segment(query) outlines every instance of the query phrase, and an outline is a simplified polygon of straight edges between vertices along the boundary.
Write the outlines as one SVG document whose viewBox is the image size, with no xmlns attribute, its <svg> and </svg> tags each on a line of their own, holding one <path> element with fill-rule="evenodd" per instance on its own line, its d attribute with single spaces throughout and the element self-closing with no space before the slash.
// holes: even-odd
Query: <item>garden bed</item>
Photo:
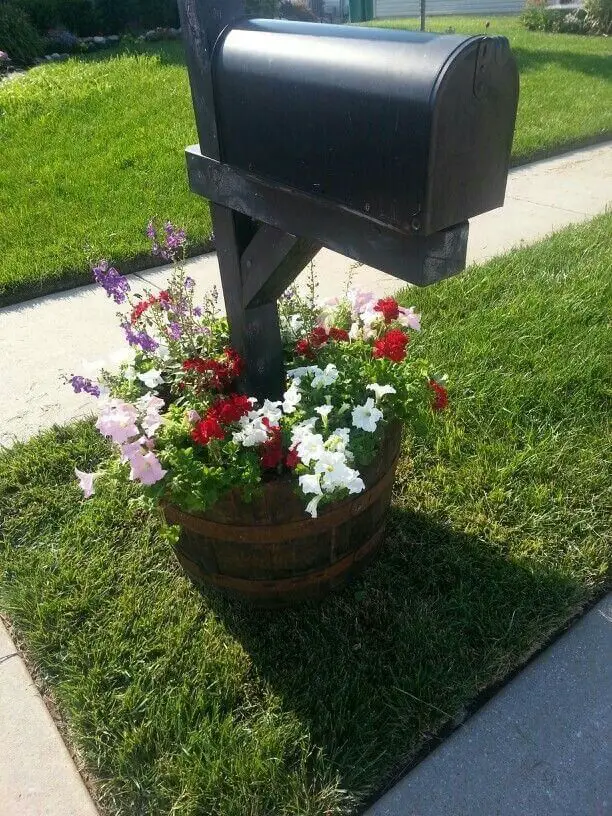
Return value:
<svg viewBox="0 0 612 816">
<path fill-rule="evenodd" d="M 87 421 L 47 433 L 0 456 L 1 605 L 52 692 L 108 813 L 237 816 L 351 814 L 402 773 L 431 734 L 461 719 L 478 694 L 504 678 L 608 585 L 609 547 L 605 495 L 609 488 L 603 444 L 609 410 L 609 375 L 606 358 L 611 215 L 606 215 L 433 287 L 409 293 L 421 313 L 431 362 L 450 376 L 451 408 L 401 460 L 388 537 L 381 557 L 356 584 L 319 606 L 284 612 L 256 612 L 212 594 L 199 595 L 180 572 L 156 519 L 127 500 L 136 493 L 128 486 L 81 503 L 73 469 L 91 470 L 109 454 L 106 444 Z"/>
<path fill-rule="evenodd" d="M 143 268 L 151 263 L 142 224 L 149 215 L 160 215 L 186 227 L 197 248 L 209 246 L 211 227 L 207 204 L 188 191 L 182 147 L 197 140 L 181 42 L 141 45 L 36 68 L 18 81 L 0 85 L 0 137 L 4 161 L 0 171 L 0 253 L 0 306 L 89 281 L 88 257 L 108 256 L 125 270 Z M 612 81 L 611 39 L 527 32 L 515 18 L 493 18 L 488 31 L 509 36 L 521 71 L 521 94 L 513 155 L 514 164 L 612 136 L 612 109 L 608 103 Z M 484 18 L 437 18 L 431 24 L 442 32 L 450 27 L 459 32 L 484 33 Z M 415 20 L 376 24 L 414 27 Z"/>
</svg>

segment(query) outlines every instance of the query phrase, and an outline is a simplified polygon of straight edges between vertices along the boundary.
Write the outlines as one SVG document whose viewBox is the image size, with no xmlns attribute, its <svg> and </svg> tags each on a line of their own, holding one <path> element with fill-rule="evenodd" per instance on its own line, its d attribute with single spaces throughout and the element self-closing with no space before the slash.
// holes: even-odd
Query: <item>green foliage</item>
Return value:
<svg viewBox="0 0 612 816">
<path fill-rule="evenodd" d="M 582 34 L 589 33 L 590 29 L 585 8 L 568 10 L 561 8 L 547 8 L 545 0 L 531 0 L 526 5 L 525 9 L 520 17 L 521 22 L 529 31 L 537 31 L 570 34 Z"/>
<path fill-rule="evenodd" d="M 25 11 L 12 3 L 0 2 L 0 50 L 7 52 L 14 64 L 24 66 L 32 64 L 36 58 L 42 55 L 44 49 L 44 45 L 36 30 L 30 21 Z"/>
<path fill-rule="evenodd" d="M 250 17 L 273 18 L 278 15 L 278 10 L 279 0 L 246 0 L 245 6 L 247 15 Z"/>
<path fill-rule="evenodd" d="M 612 0 L 584 0 L 584 10 L 586 13 L 588 26 L 596 33 L 603 35 L 612 35 Z"/>
<path fill-rule="evenodd" d="M 282 18 L 292 20 L 310 22 L 317 22 L 317 17 L 305 3 L 298 0 L 280 0 L 279 7 L 279 14 Z"/>
<path fill-rule="evenodd" d="M 437 425 L 403 451 L 383 553 L 356 584 L 321 604 L 268 613 L 195 591 L 177 567 L 158 517 L 141 510 L 138 487 L 127 483 L 82 502 L 73 468 L 89 471 L 108 460 L 109 448 L 89 422 L 57 428 L 0 455 L 0 604 L 52 692 L 93 784 L 97 778 L 103 812 L 124 816 L 318 816 L 362 813 L 373 796 L 397 779 L 430 734 L 461 717 L 480 692 L 507 677 L 573 615 L 610 586 L 609 473 L 609 286 L 611 213 L 431 287 L 407 290 L 405 302 L 422 310 L 428 354 L 450 377 L 452 406 Z"/>
</svg>

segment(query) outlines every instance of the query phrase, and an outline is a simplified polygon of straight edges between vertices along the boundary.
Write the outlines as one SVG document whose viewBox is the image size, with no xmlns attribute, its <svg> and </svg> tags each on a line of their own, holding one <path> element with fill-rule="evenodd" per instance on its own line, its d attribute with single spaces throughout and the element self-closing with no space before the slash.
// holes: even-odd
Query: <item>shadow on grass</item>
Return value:
<svg viewBox="0 0 612 816">
<path fill-rule="evenodd" d="M 609 55 L 602 55 L 588 54 L 566 51 L 544 50 L 537 50 L 515 46 L 512 50 L 517 60 L 520 73 L 524 74 L 530 71 L 537 71 L 549 65 L 555 65 L 565 70 L 603 78 L 612 78 L 612 60 Z"/>
<path fill-rule="evenodd" d="M 318 606 L 310 605 L 280 612 L 254 609 L 206 591 L 206 602 L 252 657 L 254 677 L 280 697 L 284 707 L 302 719 L 328 768 L 338 774 L 351 799 L 362 805 L 388 788 L 413 762 L 417 753 L 435 733 L 459 723 L 476 696 L 520 665 L 574 611 L 583 594 L 577 582 L 552 570 L 530 568 L 510 560 L 487 540 L 455 531 L 426 516 L 395 509 L 390 517 L 387 540 L 381 556 L 358 581 Z"/>
</svg>

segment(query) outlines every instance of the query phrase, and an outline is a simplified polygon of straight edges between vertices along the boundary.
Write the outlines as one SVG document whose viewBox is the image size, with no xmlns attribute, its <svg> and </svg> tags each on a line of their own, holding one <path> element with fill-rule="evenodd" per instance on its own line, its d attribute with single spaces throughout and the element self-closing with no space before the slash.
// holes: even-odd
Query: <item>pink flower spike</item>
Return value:
<svg viewBox="0 0 612 816">
<path fill-rule="evenodd" d="M 100 474 L 94 473 L 89 473 L 81 471 L 75 468 L 75 474 L 79 481 L 79 487 L 83 490 L 84 498 L 89 498 L 95 493 L 94 484 L 94 480 Z"/>
<path fill-rule="evenodd" d="M 162 479 L 166 475 L 167 471 L 162 468 L 159 461 L 153 452 L 149 452 L 145 455 L 139 454 L 135 454 L 130 460 L 131 468 L 130 479 L 139 481 L 144 485 L 151 486 Z"/>
<path fill-rule="evenodd" d="M 416 331 L 420 331 L 421 327 L 420 318 L 421 318 L 420 314 L 416 313 L 413 307 L 407 308 L 399 307 L 399 314 L 398 321 L 402 324 Z"/>
</svg>

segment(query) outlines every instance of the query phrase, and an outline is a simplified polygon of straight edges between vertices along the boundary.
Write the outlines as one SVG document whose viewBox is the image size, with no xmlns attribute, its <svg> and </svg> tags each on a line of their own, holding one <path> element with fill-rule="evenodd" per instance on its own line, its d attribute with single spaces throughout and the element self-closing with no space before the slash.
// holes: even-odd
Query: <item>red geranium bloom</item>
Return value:
<svg viewBox="0 0 612 816">
<path fill-rule="evenodd" d="M 211 408 L 208 412 L 207 417 L 216 418 L 220 423 L 229 424 L 236 422 L 250 411 L 252 406 L 249 398 L 241 394 L 235 394 L 225 398 L 219 399 Z"/>
<path fill-rule="evenodd" d="M 300 463 L 300 458 L 297 452 L 297 448 L 293 447 L 287 452 L 286 456 L 285 463 L 288 468 L 293 469 Z"/>
<path fill-rule="evenodd" d="M 272 469 L 277 467 L 282 461 L 283 457 L 281 431 L 279 426 L 271 426 L 264 420 L 264 424 L 268 425 L 270 431 L 270 435 L 267 441 L 260 447 L 261 464 L 264 469 Z"/>
<path fill-rule="evenodd" d="M 399 305 L 393 297 L 386 297 L 388 298 L 379 299 L 375 305 L 374 310 L 382 313 L 383 316 L 386 323 L 389 323 L 398 318 L 399 314 Z"/>
<path fill-rule="evenodd" d="M 214 438 L 220 439 L 224 439 L 225 435 L 224 431 L 216 418 L 212 417 L 207 417 L 198 422 L 192 430 L 191 435 L 192 439 L 199 444 L 206 445 Z"/>
<path fill-rule="evenodd" d="M 311 359 L 315 356 L 309 342 L 305 337 L 296 342 L 295 353 L 300 356 L 307 357 L 305 358 Z"/>
<path fill-rule="evenodd" d="M 315 348 L 319 347 L 323 345 L 327 342 L 328 338 L 328 333 L 325 328 L 321 326 L 316 326 L 311 332 L 308 338 L 309 344 Z"/>
<path fill-rule="evenodd" d="M 132 325 L 136 322 L 149 307 L 155 303 L 155 297 L 151 296 L 151 297 L 145 300 L 140 301 L 132 310 L 130 317 L 130 321 Z"/>
<path fill-rule="evenodd" d="M 206 376 L 206 386 L 221 391 L 232 383 L 240 374 L 244 367 L 244 362 L 238 353 L 228 347 L 224 352 L 225 359 L 221 361 L 210 358 L 205 359 L 201 358 L 192 358 L 184 361 L 182 365 L 184 371 L 193 371 Z"/>
<path fill-rule="evenodd" d="M 386 358 L 396 362 L 401 362 L 406 356 L 406 346 L 409 341 L 409 337 L 402 331 L 398 329 L 392 329 L 381 338 L 374 342 L 373 355 L 378 358 Z"/>
<path fill-rule="evenodd" d="M 428 381 L 428 385 L 434 392 L 434 400 L 432 408 L 436 411 L 440 411 L 445 409 L 448 405 L 448 392 L 444 386 L 432 379 Z"/>
<path fill-rule="evenodd" d="M 329 332 L 329 337 L 336 341 L 349 341 L 349 333 L 344 329 L 337 327 L 332 327 Z"/>
<path fill-rule="evenodd" d="M 157 299 L 161 302 L 169 302 L 170 298 L 169 292 L 166 290 L 161 290 L 159 294 Z"/>
</svg>

